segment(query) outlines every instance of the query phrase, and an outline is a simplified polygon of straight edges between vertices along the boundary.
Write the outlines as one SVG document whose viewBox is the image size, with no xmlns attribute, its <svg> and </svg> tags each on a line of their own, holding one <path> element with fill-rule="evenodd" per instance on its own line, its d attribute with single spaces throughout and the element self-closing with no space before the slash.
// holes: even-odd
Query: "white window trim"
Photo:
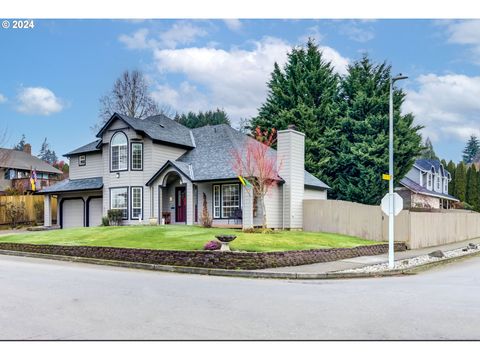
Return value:
<svg viewBox="0 0 480 360">
<path fill-rule="evenodd" d="M 427 188 L 428 190 L 432 190 L 432 181 L 433 183 L 432 175 L 431 173 L 427 173 Z"/>
<path fill-rule="evenodd" d="M 78 166 L 86 166 L 86 154 L 82 154 L 78 156 Z"/>
<path fill-rule="evenodd" d="M 140 219 L 140 217 L 143 219 L 143 187 L 139 186 L 132 186 L 131 189 L 131 193 L 130 195 L 131 199 L 130 204 L 131 202 L 131 212 L 130 210 L 131 215 L 131 219 L 136 220 Z M 134 207 L 134 194 L 133 196 L 134 190 L 138 190 L 136 189 L 140 189 L 140 207 Z M 140 216 L 135 216 L 134 215 L 134 209 L 140 209 Z"/>
<path fill-rule="evenodd" d="M 128 138 L 125 133 L 121 132 L 117 132 L 111 137 L 110 144 L 110 167 L 112 172 L 119 171 L 123 171 L 128 170 L 128 158 L 129 160 L 128 153 Z M 125 163 L 123 167 L 120 167 L 120 148 L 118 151 L 118 168 L 114 168 L 113 163 L 113 151 L 114 147 L 119 147 L 117 148 L 125 147 L 126 154 L 125 159 Z M 126 143 L 125 145 L 112 145 L 113 140 L 117 135 L 121 135 L 125 137 Z"/>
<path fill-rule="evenodd" d="M 215 184 L 217 185 L 213 185 L 213 202 L 212 206 L 213 210 L 213 218 L 217 219 L 221 218 L 221 206 L 222 202 L 221 195 L 221 188 L 219 184 Z M 217 189 L 218 191 L 218 199 L 219 203 L 217 205 L 216 203 L 217 197 L 216 199 L 215 193 Z M 216 215 L 216 209 L 218 209 L 218 215 Z"/>
</svg>

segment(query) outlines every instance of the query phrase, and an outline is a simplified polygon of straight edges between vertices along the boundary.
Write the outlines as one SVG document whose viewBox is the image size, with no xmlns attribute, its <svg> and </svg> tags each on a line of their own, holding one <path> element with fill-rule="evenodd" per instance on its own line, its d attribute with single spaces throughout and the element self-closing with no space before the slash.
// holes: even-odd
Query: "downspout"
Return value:
<svg viewBox="0 0 480 360">
<path fill-rule="evenodd" d="M 284 230 L 285 229 L 284 224 L 284 216 L 285 200 L 285 186 L 286 185 L 282 184 L 282 230 Z"/>
</svg>

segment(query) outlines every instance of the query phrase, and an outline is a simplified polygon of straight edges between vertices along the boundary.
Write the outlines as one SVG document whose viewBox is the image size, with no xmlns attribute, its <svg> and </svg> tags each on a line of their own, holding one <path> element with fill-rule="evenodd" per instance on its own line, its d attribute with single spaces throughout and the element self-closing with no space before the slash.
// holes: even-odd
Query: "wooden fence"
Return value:
<svg viewBox="0 0 480 360">
<path fill-rule="evenodd" d="M 38 214 L 35 208 L 35 204 L 41 204 L 43 209 L 44 195 L 23 195 L 19 196 L 0 196 L 0 225 L 10 224 L 11 220 L 7 218 L 7 212 L 6 214 L 7 204 L 21 205 L 22 201 L 25 205 L 25 213 L 23 217 L 17 220 L 19 224 L 20 223 L 43 223 L 43 211 Z M 57 215 L 57 201 L 56 197 L 53 197 L 51 206 L 52 212 L 52 218 L 56 223 Z"/>
<path fill-rule="evenodd" d="M 330 200 L 304 200 L 304 231 L 329 232 L 361 237 L 367 239 L 377 241 L 388 241 L 388 217 L 381 210 L 379 206 L 373 206 L 344 201 Z M 395 218 L 395 240 L 406 242 L 408 247 L 412 249 L 447 244 L 480 237 L 480 214 L 475 212 L 457 211 L 427 212 L 419 212 L 404 210 Z"/>
</svg>

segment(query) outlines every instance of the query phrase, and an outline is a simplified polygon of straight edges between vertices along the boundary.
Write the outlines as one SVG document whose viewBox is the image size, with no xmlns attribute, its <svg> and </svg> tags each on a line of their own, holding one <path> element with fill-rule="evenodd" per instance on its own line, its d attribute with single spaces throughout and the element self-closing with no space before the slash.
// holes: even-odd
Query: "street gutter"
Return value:
<svg viewBox="0 0 480 360">
<path fill-rule="evenodd" d="M 368 273 L 350 272 L 303 273 L 299 272 L 278 272 L 251 270 L 240 270 L 218 269 L 166 265 L 100 259 L 36 253 L 22 252 L 7 250 L 0 250 L 0 255 L 27 257 L 69 262 L 73 262 L 126 268 L 177 273 L 219 276 L 250 278 L 254 278 L 298 280 L 322 280 L 345 279 L 368 278 L 414 275 L 438 266 L 462 260 L 480 255 L 480 252 L 472 253 L 455 257 L 443 259 L 433 262 L 412 267 L 411 268 Z"/>
</svg>

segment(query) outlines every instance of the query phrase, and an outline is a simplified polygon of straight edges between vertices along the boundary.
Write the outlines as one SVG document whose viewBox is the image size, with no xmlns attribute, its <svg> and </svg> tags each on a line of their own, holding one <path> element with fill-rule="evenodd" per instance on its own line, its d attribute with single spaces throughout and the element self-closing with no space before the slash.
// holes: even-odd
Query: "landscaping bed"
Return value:
<svg viewBox="0 0 480 360">
<path fill-rule="evenodd" d="M 113 247 L 97 246 L 78 246 L 35 244 L 8 242 L 10 243 L 0 242 L 0 249 L 14 251 L 99 259 L 125 261 L 155 264 L 209 268 L 232 269 L 242 269 L 249 270 L 300 265 L 322 262 L 326 262 L 361 256 L 365 256 L 382 254 L 388 252 L 388 244 L 382 244 L 341 248 L 318 249 L 290 251 L 257 252 L 185 251 L 159 250 Z M 403 243 L 395 243 L 395 251 L 404 251 L 407 246 Z"/>
</svg>

